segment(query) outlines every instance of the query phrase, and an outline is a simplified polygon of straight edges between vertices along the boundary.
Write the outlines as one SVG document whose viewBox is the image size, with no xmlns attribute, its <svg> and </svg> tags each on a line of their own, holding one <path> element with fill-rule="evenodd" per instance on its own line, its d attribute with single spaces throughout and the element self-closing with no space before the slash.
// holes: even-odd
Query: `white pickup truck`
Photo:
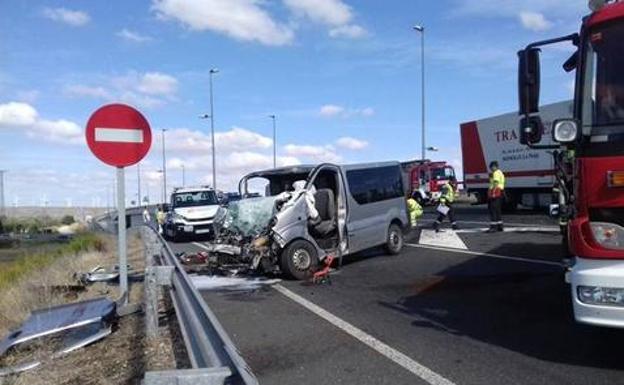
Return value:
<svg viewBox="0 0 624 385">
<path fill-rule="evenodd" d="M 200 187 L 193 187 L 175 188 L 172 194 L 170 206 L 164 226 L 164 232 L 166 237 L 174 241 L 183 238 L 192 238 L 202 236 L 214 236 L 214 227 L 213 222 L 220 206 L 214 189 L 206 186 Z"/>
</svg>

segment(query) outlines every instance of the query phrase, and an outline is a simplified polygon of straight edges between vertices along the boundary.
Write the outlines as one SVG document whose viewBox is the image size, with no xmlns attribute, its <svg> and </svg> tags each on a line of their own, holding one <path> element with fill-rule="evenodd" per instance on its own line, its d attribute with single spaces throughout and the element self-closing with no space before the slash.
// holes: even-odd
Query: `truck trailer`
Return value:
<svg viewBox="0 0 624 385">
<path fill-rule="evenodd" d="M 533 208 L 546 207 L 552 202 L 555 169 L 552 151 L 538 148 L 528 148 L 518 142 L 518 111 L 464 123 L 460 125 L 465 189 L 469 195 L 474 195 L 478 203 L 483 204 L 487 202 L 487 192 L 489 184 L 489 163 L 496 160 L 506 176 L 506 197 L 504 207 L 505 211 L 514 211 L 519 204 Z M 543 106 L 540 110 L 546 127 L 550 127 L 553 119 L 572 116 L 572 101 L 564 101 Z M 545 132 L 544 144 L 549 144 L 550 132 Z"/>
</svg>

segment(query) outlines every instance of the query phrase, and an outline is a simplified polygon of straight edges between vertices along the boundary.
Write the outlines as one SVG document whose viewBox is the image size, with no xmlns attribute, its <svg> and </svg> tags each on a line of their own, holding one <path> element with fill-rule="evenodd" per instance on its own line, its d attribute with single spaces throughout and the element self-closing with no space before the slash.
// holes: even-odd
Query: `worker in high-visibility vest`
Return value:
<svg viewBox="0 0 624 385">
<path fill-rule="evenodd" d="M 488 232 L 492 232 L 503 231 L 502 208 L 504 198 L 505 180 L 505 175 L 499 168 L 498 161 L 492 161 L 490 164 L 491 173 L 490 174 L 488 194 L 488 205 L 490 217 L 490 227 Z"/>
<path fill-rule="evenodd" d="M 158 211 L 156 217 L 158 228 L 159 233 L 163 234 L 164 236 L 164 226 L 166 218 L 166 214 L 164 210 L 164 205 L 163 207 L 162 205 L 158 207 Z"/>
<path fill-rule="evenodd" d="M 407 198 L 407 206 L 410 223 L 412 228 L 417 227 L 417 219 L 423 215 L 423 207 L 419 204 L 418 200 L 420 197 L 419 191 L 415 191 Z"/>
<path fill-rule="evenodd" d="M 454 177 L 450 177 L 448 181 L 441 187 L 441 195 L 439 201 L 439 205 L 437 209 L 438 217 L 434 223 L 434 228 L 436 232 L 440 232 L 440 226 L 444 219 L 444 218 L 448 217 L 451 224 L 453 230 L 457 230 L 458 226 L 455 218 L 453 204 L 455 199 L 456 193 L 455 191 L 456 181 Z"/>
</svg>

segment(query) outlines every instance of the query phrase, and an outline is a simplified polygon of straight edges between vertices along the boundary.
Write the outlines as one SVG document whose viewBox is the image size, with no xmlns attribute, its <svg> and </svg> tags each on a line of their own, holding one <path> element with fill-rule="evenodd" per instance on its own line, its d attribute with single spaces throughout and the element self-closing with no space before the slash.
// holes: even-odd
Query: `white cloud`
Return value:
<svg viewBox="0 0 624 385">
<path fill-rule="evenodd" d="M 287 144 L 284 148 L 286 154 L 290 156 L 307 158 L 316 162 L 340 162 L 343 158 L 337 154 L 334 147 L 330 145 L 319 146 L 309 145 L 305 145 Z"/>
<path fill-rule="evenodd" d="M 88 97 L 102 99 L 111 99 L 112 95 L 104 87 L 98 86 L 74 85 L 68 85 L 63 89 L 64 94 L 71 97 Z"/>
<path fill-rule="evenodd" d="M 147 95 L 142 94 L 129 91 L 123 93 L 118 96 L 118 99 L 123 102 L 131 105 L 148 109 L 151 109 L 162 106 L 166 103 L 165 100 Z"/>
<path fill-rule="evenodd" d="M 239 150 L 237 151 L 248 149 L 269 149 L 273 144 L 272 139 L 251 131 L 238 127 L 234 127 L 229 131 L 215 133 L 215 140 L 217 148 L 224 148 L 230 150 Z"/>
<path fill-rule="evenodd" d="M 32 126 L 38 119 L 38 113 L 32 106 L 26 103 L 16 102 L 11 102 L 4 104 L 0 104 L 0 128 L 6 128 L 11 129 L 28 126 Z"/>
<path fill-rule="evenodd" d="M 336 146 L 351 150 L 361 150 L 367 147 L 368 147 L 369 143 L 366 141 L 351 137 L 340 137 L 336 142 Z"/>
<path fill-rule="evenodd" d="M 321 116 L 328 117 L 332 117 L 337 116 L 341 114 L 345 111 L 344 107 L 341 106 L 328 104 L 329 105 L 323 105 L 320 109 L 319 113 Z"/>
<path fill-rule="evenodd" d="M 325 25 L 331 27 L 329 31 L 329 36 L 335 38 L 360 38 L 365 36 L 369 33 L 362 27 L 352 23 L 354 16 L 352 8 L 341 0 L 283 0 L 284 4 L 297 16 L 301 18 L 306 18 L 313 22 Z"/>
<path fill-rule="evenodd" d="M 177 79 L 170 75 L 157 72 L 149 72 L 142 75 L 136 88 L 139 92 L 150 95 L 160 95 L 171 96 L 177 91 L 178 83 Z"/>
<path fill-rule="evenodd" d="M 549 14 L 555 14 L 565 16 L 573 16 L 586 13 L 586 2 L 563 0 L 534 0 L 512 1 L 488 0 L 456 0 L 456 4 L 452 7 L 454 14 L 465 16 L 499 16 L 516 17 L 520 12 L 529 10 L 533 12 L 537 12 Z"/>
<path fill-rule="evenodd" d="M 127 41 L 137 43 L 141 43 L 148 42 L 152 40 L 154 40 L 149 36 L 140 34 L 140 33 L 124 28 L 116 33 L 116 37 L 117 36 Z"/>
<path fill-rule="evenodd" d="M 354 38 L 361 38 L 367 36 L 368 32 L 362 27 L 358 25 L 345 25 L 340 27 L 332 28 L 329 32 L 330 37 L 340 38 L 340 37 L 356 39 Z"/>
<path fill-rule="evenodd" d="M 260 6 L 263 2 L 252 0 L 153 0 L 152 7 L 159 18 L 167 20 L 176 20 L 191 30 L 200 31 L 208 30 L 226 35 L 235 39 L 245 41 L 256 41 L 266 45 L 279 46 L 290 44 L 294 38 L 294 32 L 289 26 L 278 23 Z"/>
<path fill-rule="evenodd" d="M 321 23 L 334 26 L 339 26 L 347 24 L 352 20 L 353 16 L 351 8 L 340 0 L 284 0 L 284 4 L 296 14 L 300 16 L 304 16 L 315 22 Z"/>
<path fill-rule="evenodd" d="M 86 12 L 70 10 L 65 8 L 43 8 L 43 16 L 51 20 L 64 23 L 73 26 L 84 26 L 90 22 L 90 16 Z"/>
<path fill-rule="evenodd" d="M 374 115 L 375 111 L 372 107 L 358 108 L 348 108 L 338 105 L 331 104 L 327 104 L 322 106 L 319 110 L 319 115 L 323 117 L 329 118 L 338 117 L 347 118 L 356 116 L 369 117 Z"/>
<path fill-rule="evenodd" d="M 57 143 L 84 144 L 85 140 L 83 135 L 82 128 L 74 122 L 63 119 L 58 120 L 38 120 L 27 133 L 30 138 L 37 139 L 41 139 Z"/>
<path fill-rule="evenodd" d="M 101 85 L 70 84 L 63 89 L 64 96 L 73 97 L 86 97 L 108 101 L 121 101 L 142 108 L 151 109 L 162 106 L 171 101 L 176 100 L 179 82 L 174 76 L 159 72 L 154 72 L 140 73 L 132 71 L 122 76 L 108 77 L 100 81 Z"/>
<path fill-rule="evenodd" d="M 227 131 L 215 132 L 215 138 L 217 153 L 220 154 L 236 151 L 263 150 L 271 148 L 273 142 L 270 138 L 244 128 L 234 127 Z M 167 130 L 165 137 L 167 150 L 184 153 L 209 153 L 211 150 L 211 138 L 209 134 L 197 130 L 193 130 L 185 128 L 176 128 Z M 160 135 L 154 137 L 159 144 L 160 142 Z"/>
<path fill-rule="evenodd" d="M 372 116 L 375 114 L 375 110 L 371 107 L 367 107 L 360 110 L 360 114 L 363 116 L 367 117 Z"/>
<path fill-rule="evenodd" d="M 539 32 L 547 30 L 552 27 L 552 23 L 546 19 L 542 13 L 534 12 L 524 11 L 519 14 L 519 18 L 523 26 L 527 29 L 535 32 Z"/>
<path fill-rule="evenodd" d="M 63 119 L 57 120 L 53 120 L 41 119 L 36 109 L 29 104 L 18 102 L 10 102 L 5 104 L 0 104 L 0 128 L 11 129 L 17 129 L 34 139 L 40 139 L 62 143 L 69 143 L 73 144 L 80 143 L 84 143 L 81 126 L 71 121 Z"/>
</svg>

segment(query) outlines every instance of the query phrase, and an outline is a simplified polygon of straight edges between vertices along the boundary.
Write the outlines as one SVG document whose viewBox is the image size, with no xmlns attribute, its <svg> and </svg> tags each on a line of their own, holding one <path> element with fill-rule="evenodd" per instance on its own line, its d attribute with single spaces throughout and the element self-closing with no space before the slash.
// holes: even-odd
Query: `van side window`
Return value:
<svg viewBox="0 0 624 385">
<path fill-rule="evenodd" d="M 362 204 L 372 203 L 395 198 L 402 197 L 403 195 L 402 175 L 399 167 L 393 166 L 356 170 L 351 170 L 346 172 L 350 193 L 357 203 Z"/>
</svg>

